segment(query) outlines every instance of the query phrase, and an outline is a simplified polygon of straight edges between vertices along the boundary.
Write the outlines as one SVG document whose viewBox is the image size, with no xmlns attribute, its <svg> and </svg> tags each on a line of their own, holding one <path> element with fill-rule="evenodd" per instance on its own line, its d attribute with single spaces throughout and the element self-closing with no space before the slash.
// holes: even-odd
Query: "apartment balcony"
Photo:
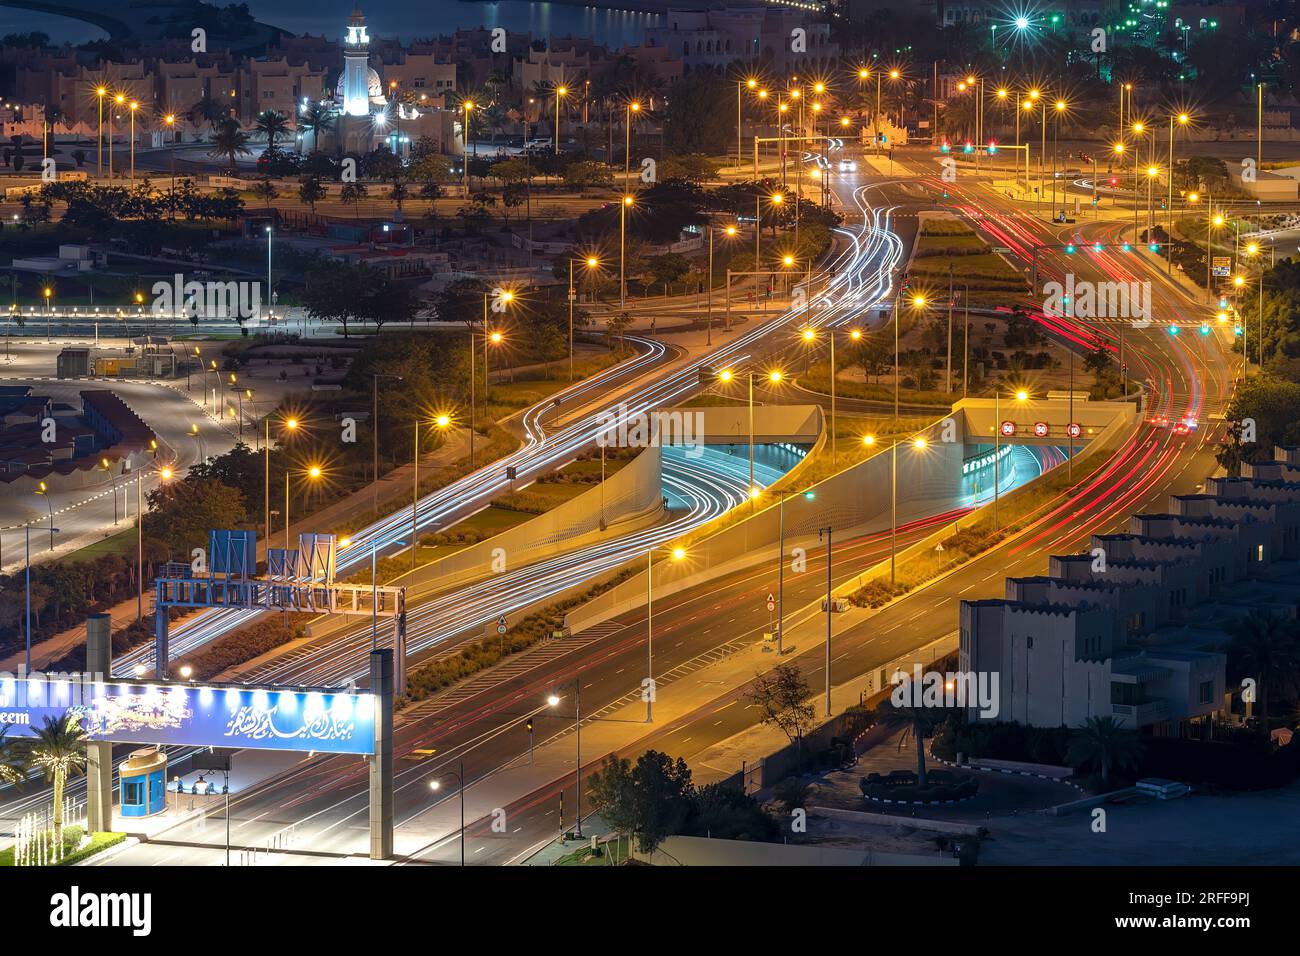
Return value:
<svg viewBox="0 0 1300 956">
<path fill-rule="evenodd" d="M 1153 724 L 1169 720 L 1167 701 L 1154 699 L 1134 704 L 1111 703 L 1112 715 L 1117 719 L 1132 729 L 1136 729 Z"/>
</svg>

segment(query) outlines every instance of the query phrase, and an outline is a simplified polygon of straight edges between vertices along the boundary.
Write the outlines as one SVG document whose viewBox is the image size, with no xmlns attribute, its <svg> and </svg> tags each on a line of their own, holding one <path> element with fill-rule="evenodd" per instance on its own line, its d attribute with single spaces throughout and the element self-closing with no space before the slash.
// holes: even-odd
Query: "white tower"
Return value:
<svg viewBox="0 0 1300 956">
<path fill-rule="evenodd" d="M 347 32 L 344 42 L 343 111 L 345 115 L 359 117 L 368 115 L 370 111 L 370 102 L 368 52 L 369 39 L 364 16 L 358 7 L 349 17 Z"/>
</svg>

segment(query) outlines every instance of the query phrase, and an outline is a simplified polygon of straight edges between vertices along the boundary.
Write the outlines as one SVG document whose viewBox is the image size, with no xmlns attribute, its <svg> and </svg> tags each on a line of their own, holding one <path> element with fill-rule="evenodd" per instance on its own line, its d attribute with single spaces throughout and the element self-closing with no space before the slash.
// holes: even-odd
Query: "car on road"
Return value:
<svg viewBox="0 0 1300 956">
<path fill-rule="evenodd" d="M 840 159 L 838 166 L 839 172 L 851 172 L 857 170 L 857 166 L 855 161 L 848 159 Z"/>
</svg>

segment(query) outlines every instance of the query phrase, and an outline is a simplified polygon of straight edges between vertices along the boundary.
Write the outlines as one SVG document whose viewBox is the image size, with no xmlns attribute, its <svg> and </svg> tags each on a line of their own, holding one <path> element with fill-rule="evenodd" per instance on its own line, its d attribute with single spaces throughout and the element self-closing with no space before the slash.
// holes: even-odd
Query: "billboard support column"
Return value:
<svg viewBox="0 0 1300 956">
<path fill-rule="evenodd" d="M 89 832 L 106 832 L 112 830 L 112 744 L 107 742 L 87 742 L 86 748 L 87 804 L 87 824 Z M 107 614 L 92 614 L 87 620 L 86 679 L 98 684 L 109 678 L 111 671 L 111 617 Z"/>
<path fill-rule="evenodd" d="M 393 783 L 393 709 L 394 681 L 393 650 L 379 649 L 370 653 L 370 689 L 375 696 L 374 733 L 374 751 L 370 763 L 369 796 L 370 858 L 376 860 L 391 859 L 393 852 L 393 828 L 394 806 Z"/>
<path fill-rule="evenodd" d="M 169 670 L 169 608 L 155 603 L 155 675 L 160 680 L 168 680 Z"/>
</svg>

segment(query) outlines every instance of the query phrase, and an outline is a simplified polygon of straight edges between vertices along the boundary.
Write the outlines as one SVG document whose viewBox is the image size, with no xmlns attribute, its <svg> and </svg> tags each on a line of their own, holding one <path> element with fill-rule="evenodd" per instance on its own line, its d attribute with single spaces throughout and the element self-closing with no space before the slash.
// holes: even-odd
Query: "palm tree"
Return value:
<svg viewBox="0 0 1300 956">
<path fill-rule="evenodd" d="M 241 129 L 237 120 L 231 118 L 222 121 L 214 131 L 211 148 L 207 154 L 213 158 L 228 158 L 231 172 L 235 172 L 237 156 L 250 154 L 248 134 Z"/>
<path fill-rule="evenodd" d="M 309 205 L 314 214 L 316 203 L 326 196 L 326 189 L 319 178 L 313 176 L 303 181 L 298 192 L 300 201 Z"/>
<path fill-rule="evenodd" d="M 366 198 L 367 194 L 367 188 L 365 184 L 359 183 L 347 183 L 342 188 L 340 194 L 340 199 L 342 203 L 346 205 L 351 204 L 354 208 L 354 220 L 359 216 L 359 206 L 362 200 Z"/>
<path fill-rule="evenodd" d="M 900 750 L 910 732 L 914 740 L 917 763 L 917 785 L 921 788 L 927 787 L 924 739 L 932 734 L 935 728 L 946 716 L 945 710 L 937 708 L 911 705 L 897 706 L 891 701 L 885 701 L 876 712 L 880 723 L 892 729 L 902 729 L 899 744 Z"/>
<path fill-rule="evenodd" d="M 80 725 L 80 718 L 66 712 L 58 718 L 46 717 L 30 746 L 31 763 L 45 772 L 46 779 L 53 781 L 53 819 L 56 841 L 62 841 L 63 803 L 64 788 L 68 777 L 84 770 L 86 763 L 86 735 Z"/>
<path fill-rule="evenodd" d="M 25 755 L 17 744 L 7 738 L 7 732 L 10 725 L 0 725 L 0 783 L 9 783 L 16 786 L 22 783 L 25 778 L 26 762 Z"/>
<path fill-rule="evenodd" d="M 409 187 L 403 182 L 395 180 L 389 191 L 389 199 L 395 203 L 397 211 L 401 212 L 403 203 L 410 197 L 410 192 Z"/>
<path fill-rule="evenodd" d="M 319 102 L 310 104 L 305 110 L 299 112 L 297 119 L 298 129 L 304 134 L 311 134 L 311 143 L 313 151 L 318 148 L 320 136 L 334 128 L 335 116 L 332 110 Z"/>
<path fill-rule="evenodd" d="M 275 152 L 277 138 L 287 134 L 288 128 L 288 122 L 284 115 L 272 109 L 268 109 L 259 114 L 255 122 L 255 129 L 267 137 L 267 150 L 271 153 Z"/>
<path fill-rule="evenodd" d="M 215 132 L 218 125 L 228 114 L 214 98 L 206 94 L 189 110 L 190 117 L 201 122 L 207 122 Z"/>
<path fill-rule="evenodd" d="M 1252 612 L 1237 625 L 1231 647 L 1239 655 L 1242 668 L 1256 678 L 1261 732 L 1267 736 L 1269 732 L 1268 702 L 1271 691 L 1283 691 L 1300 677 L 1300 650 L 1295 622 L 1268 613 Z"/>
<path fill-rule="evenodd" d="M 1075 731 L 1067 749 L 1066 762 L 1077 768 L 1087 765 L 1099 766 L 1103 785 L 1108 785 L 1112 768 L 1122 770 L 1136 766 L 1142 750 L 1141 741 L 1135 732 L 1124 727 L 1110 715 L 1099 717 L 1089 717 L 1083 726 Z"/>
</svg>

